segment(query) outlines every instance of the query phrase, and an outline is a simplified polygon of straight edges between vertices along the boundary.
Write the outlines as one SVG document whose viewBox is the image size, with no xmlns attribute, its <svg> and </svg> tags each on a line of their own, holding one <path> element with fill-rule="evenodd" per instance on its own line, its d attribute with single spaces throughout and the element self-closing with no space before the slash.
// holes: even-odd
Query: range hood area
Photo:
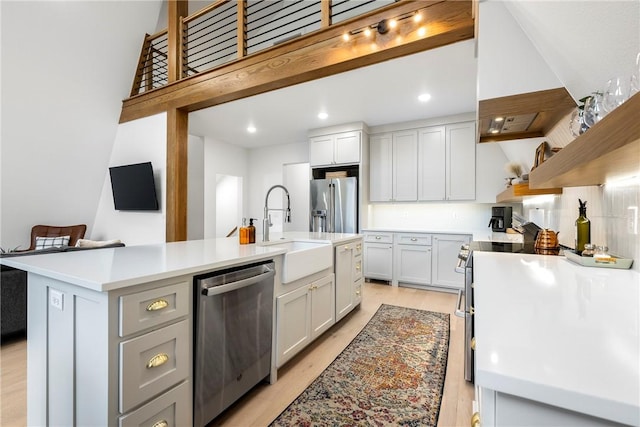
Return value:
<svg viewBox="0 0 640 427">
<path fill-rule="evenodd" d="M 481 100 L 478 105 L 479 137 L 479 143 L 539 137 L 545 137 L 558 122 L 565 117 L 576 107 L 576 103 L 564 87 L 544 90 L 534 92 Z"/>
</svg>

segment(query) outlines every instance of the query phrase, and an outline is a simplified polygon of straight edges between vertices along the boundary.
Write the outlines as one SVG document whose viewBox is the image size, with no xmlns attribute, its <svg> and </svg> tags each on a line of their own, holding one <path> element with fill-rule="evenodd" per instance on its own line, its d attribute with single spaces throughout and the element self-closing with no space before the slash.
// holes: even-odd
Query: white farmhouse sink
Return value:
<svg viewBox="0 0 640 427">
<path fill-rule="evenodd" d="M 280 243 L 262 243 L 271 247 L 286 249 L 284 250 L 288 251 L 284 254 L 281 276 L 282 283 L 289 283 L 312 274 L 333 266 L 333 256 L 332 245 L 329 243 L 321 243 L 301 241 L 289 241 Z"/>
</svg>

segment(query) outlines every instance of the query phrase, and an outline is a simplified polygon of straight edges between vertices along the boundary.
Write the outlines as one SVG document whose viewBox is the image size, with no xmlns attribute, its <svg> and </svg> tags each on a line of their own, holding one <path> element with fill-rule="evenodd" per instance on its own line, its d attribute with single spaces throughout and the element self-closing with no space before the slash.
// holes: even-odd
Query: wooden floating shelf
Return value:
<svg viewBox="0 0 640 427">
<path fill-rule="evenodd" d="M 496 196 L 496 202 L 500 203 L 513 202 L 520 202 L 526 196 L 531 196 L 551 194 L 562 194 L 562 188 L 536 189 L 532 189 L 529 187 L 529 183 L 519 183 L 512 185 Z"/>
<path fill-rule="evenodd" d="M 640 93 L 637 93 L 565 147 L 559 152 L 530 172 L 529 179 L 529 186 L 534 189 L 558 187 L 570 187 L 596 185 L 603 184 L 608 181 L 612 181 L 640 175 Z"/>
</svg>

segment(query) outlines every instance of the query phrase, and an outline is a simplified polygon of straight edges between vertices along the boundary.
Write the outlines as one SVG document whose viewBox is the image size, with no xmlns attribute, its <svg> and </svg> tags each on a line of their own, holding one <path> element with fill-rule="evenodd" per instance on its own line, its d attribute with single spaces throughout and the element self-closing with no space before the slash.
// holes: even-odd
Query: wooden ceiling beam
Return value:
<svg viewBox="0 0 640 427">
<path fill-rule="evenodd" d="M 189 112 L 328 76 L 473 38 L 474 34 L 474 23 L 471 0 L 417 1 L 404 0 L 374 12 L 316 32 L 206 72 L 169 84 L 165 87 L 141 94 L 123 101 L 120 123 L 138 119 L 174 109 L 179 109 Z M 420 10 L 424 19 L 419 24 L 410 19 L 401 20 L 396 31 L 381 35 L 374 32 L 375 39 L 367 39 L 362 33 L 354 35 L 350 41 L 345 42 L 342 38 L 343 33 L 374 25 L 381 20 L 392 18 Z"/>
</svg>

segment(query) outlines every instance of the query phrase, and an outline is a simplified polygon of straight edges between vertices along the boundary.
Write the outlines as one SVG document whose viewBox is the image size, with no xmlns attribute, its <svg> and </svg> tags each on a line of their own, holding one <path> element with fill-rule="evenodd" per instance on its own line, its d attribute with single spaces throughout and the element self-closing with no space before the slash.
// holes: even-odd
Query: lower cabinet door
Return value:
<svg viewBox="0 0 640 427">
<path fill-rule="evenodd" d="M 276 302 L 277 316 L 277 358 L 276 362 L 277 368 L 281 366 L 303 348 L 311 341 L 311 293 L 310 286 L 302 286 L 302 287 L 281 296 L 277 298 Z"/>
<path fill-rule="evenodd" d="M 189 350 L 191 335 L 188 321 L 184 320 L 177 323 L 156 330 L 141 336 L 120 343 L 120 358 L 119 362 L 120 372 L 119 384 L 120 388 L 120 412 L 125 413 L 141 403 L 188 378 L 192 362 Z"/>
<path fill-rule="evenodd" d="M 392 279 L 393 253 L 393 247 L 391 243 L 366 243 L 364 249 L 364 267 L 365 271 L 364 276 L 368 278 L 391 281 Z"/>
<path fill-rule="evenodd" d="M 179 427 L 192 425 L 192 413 L 191 384 L 188 380 L 134 411 L 119 418 L 119 427 Z"/>
<path fill-rule="evenodd" d="M 463 289 L 464 285 L 464 275 L 456 272 L 455 267 L 460 249 L 463 244 L 468 244 L 471 240 L 470 236 L 460 235 L 434 235 L 433 240 L 433 248 L 434 252 L 433 259 L 433 272 L 432 281 L 433 285 L 451 287 L 459 289 Z"/>
<path fill-rule="evenodd" d="M 335 302 L 334 277 L 333 274 L 311 283 L 312 306 L 311 319 L 311 334 L 313 339 L 320 335 L 335 323 Z"/>
<path fill-rule="evenodd" d="M 395 281 L 416 284 L 420 284 L 427 285 L 431 284 L 431 246 L 403 245 L 397 245 L 395 249 L 396 263 L 396 276 Z"/>
</svg>

